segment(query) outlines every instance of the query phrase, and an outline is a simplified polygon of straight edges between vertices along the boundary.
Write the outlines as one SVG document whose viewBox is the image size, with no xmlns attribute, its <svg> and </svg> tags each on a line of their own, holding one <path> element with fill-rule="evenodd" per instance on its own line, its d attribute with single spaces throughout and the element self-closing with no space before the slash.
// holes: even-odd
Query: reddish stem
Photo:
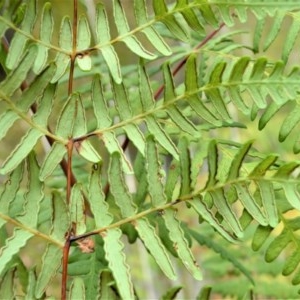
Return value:
<svg viewBox="0 0 300 300">
<path fill-rule="evenodd" d="M 195 48 L 196 49 L 194 50 L 199 49 L 202 47 L 210 40 L 224 27 L 225 23 L 221 23 L 221 24 L 218 29 L 215 30 L 205 37 Z M 185 64 L 187 62 L 188 56 L 187 56 L 179 62 L 175 68 L 172 73 L 172 74 L 174 77 Z M 157 90 L 155 94 L 154 95 L 154 99 L 157 100 L 163 91 L 165 86 L 163 83 Z"/>
<path fill-rule="evenodd" d="M 67 296 L 67 280 L 68 272 L 67 274 L 68 266 L 68 261 L 70 245 L 71 245 L 70 237 L 69 234 L 66 238 L 66 241 L 63 250 L 62 269 L 62 277 L 61 294 L 61 298 L 62 300 L 66 300 Z"/>
</svg>

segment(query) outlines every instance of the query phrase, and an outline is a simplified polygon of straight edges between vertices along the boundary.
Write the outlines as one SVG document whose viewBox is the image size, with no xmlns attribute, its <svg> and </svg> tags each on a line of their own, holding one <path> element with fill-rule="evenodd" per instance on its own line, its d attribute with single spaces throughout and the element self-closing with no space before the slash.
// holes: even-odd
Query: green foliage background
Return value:
<svg viewBox="0 0 300 300">
<path fill-rule="evenodd" d="M 107 1 L 11 1 L 0 1 L 1 10 L 0 21 L 2 78 L 0 84 L 0 158 L 1 162 L 0 231 L 0 299 L 43 299 L 47 298 L 94 299 L 176 299 L 220 299 L 297 299 L 300 280 L 299 199 L 299 78 L 299 1 L 247 0 Z"/>
</svg>

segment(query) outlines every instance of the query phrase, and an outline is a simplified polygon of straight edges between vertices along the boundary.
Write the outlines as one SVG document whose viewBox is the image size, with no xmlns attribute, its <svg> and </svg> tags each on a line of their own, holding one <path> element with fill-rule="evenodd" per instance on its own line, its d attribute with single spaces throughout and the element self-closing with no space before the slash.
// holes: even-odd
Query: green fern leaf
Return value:
<svg viewBox="0 0 300 300">
<path fill-rule="evenodd" d="M 102 138 L 103 141 L 109 153 L 112 154 L 115 152 L 117 152 L 121 155 L 122 167 L 125 172 L 125 173 L 129 174 L 132 173 L 132 168 L 131 164 L 127 158 L 114 133 L 108 132 L 104 132 Z"/>
<path fill-rule="evenodd" d="M 46 2 L 43 8 L 41 19 L 40 32 L 40 39 L 43 43 L 50 44 L 53 32 L 54 22 L 52 12 L 51 4 Z M 34 64 L 33 69 L 36 74 L 39 74 L 43 69 L 47 62 L 49 48 L 42 44 L 38 44 L 38 51 L 36 59 Z"/>
<path fill-rule="evenodd" d="M 126 120 L 132 118 L 132 112 L 131 107 L 125 88 L 123 84 L 119 84 L 113 83 L 113 88 L 115 95 L 116 107 L 120 116 L 121 120 Z M 139 129 L 135 124 L 130 124 L 123 126 L 123 127 L 128 137 L 142 154 L 144 154 L 145 148 L 144 144 L 145 144 L 144 138 L 142 133 Z"/>
<path fill-rule="evenodd" d="M 79 20 L 78 27 L 77 52 L 78 51 L 83 51 L 89 48 L 91 40 L 91 35 L 88 22 L 85 17 L 81 16 Z M 92 67 L 92 62 L 91 57 L 87 54 L 83 53 L 83 54 L 77 56 L 77 62 L 80 69 L 84 71 L 90 71 Z"/>
<path fill-rule="evenodd" d="M 232 211 L 226 198 L 223 191 L 221 189 L 217 189 L 217 190 L 209 192 L 209 194 L 212 198 L 215 205 L 217 209 L 219 214 L 222 215 L 222 216 L 228 225 L 233 231 L 236 236 L 240 238 L 243 237 L 243 231 L 235 213 Z"/>
<path fill-rule="evenodd" d="M 35 235 L 31 232 L 20 229 L 16 228 L 18 229 L 15 229 L 12 236 L 6 240 L 6 244 L 0 249 L 0 273 L 2 274 L 8 264 L 13 258 L 20 250 L 22 248 L 26 245 L 27 241 Z"/>
<path fill-rule="evenodd" d="M 82 140 L 84 141 L 79 141 L 75 143 L 75 148 L 79 154 L 80 155 L 85 159 L 90 162 L 95 163 L 102 161 L 102 159 L 101 157 L 96 150 L 88 140 Z"/>
<path fill-rule="evenodd" d="M 43 135 L 43 133 L 36 129 L 30 129 L 22 139 L 20 142 L 11 154 L 3 164 L 0 170 L 0 174 L 5 174 L 11 171 L 16 168 L 17 165 L 30 153 L 37 142 Z"/>
<path fill-rule="evenodd" d="M 112 121 L 109 115 L 107 104 L 104 97 L 103 88 L 100 77 L 96 75 L 94 78 L 92 88 L 92 100 L 94 112 L 95 116 L 97 120 L 97 128 L 101 129 L 107 127 L 109 127 L 112 123 Z"/>
<path fill-rule="evenodd" d="M 172 51 L 160 35 L 155 29 L 153 26 L 147 26 L 146 28 L 142 29 L 142 31 L 146 36 L 151 44 L 152 45 L 162 54 L 166 56 L 171 55 Z M 146 9 L 146 1 L 144 0 L 134 0 L 134 8 L 135 16 L 137 23 L 138 26 L 142 27 L 143 25 L 148 23 L 148 17 Z"/>
<path fill-rule="evenodd" d="M 235 179 L 239 177 L 240 174 L 239 174 L 242 163 L 251 147 L 252 143 L 252 141 L 248 141 L 250 142 L 245 143 L 239 150 L 237 154 L 235 155 L 233 160 L 232 160 L 228 175 L 226 181 L 230 181 Z"/>
<path fill-rule="evenodd" d="M 292 173 L 299 165 L 299 162 L 297 161 L 294 161 L 286 163 L 283 164 L 279 167 L 274 175 L 275 178 L 280 178 L 287 179 Z"/>
<path fill-rule="evenodd" d="M 82 135 L 86 134 L 87 130 L 86 118 L 85 111 L 81 97 L 81 96 L 79 93 L 74 95 L 74 97 L 76 97 L 75 103 L 72 103 L 72 99 L 70 102 L 70 106 L 75 106 L 75 110 L 76 109 L 73 116 L 74 120 L 73 135 L 75 137 L 79 137 Z M 62 121 L 67 119 L 62 119 L 59 121 L 64 122 Z M 67 114 L 65 118 L 69 117 L 67 116 Z"/>
<path fill-rule="evenodd" d="M 178 198 L 179 196 L 179 191 L 177 195 L 176 190 L 177 184 L 180 177 L 180 166 L 179 161 L 178 161 L 174 159 L 171 162 L 166 180 L 165 187 L 165 194 L 168 200 L 174 200 Z"/>
<path fill-rule="evenodd" d="M 200 216 L 214 228 L 225 238 L 229 241 L 233 243 L 235 242 L 235 241 L 233 237 L 218 221 L 212 213 L 199 197 L 196 197 L 192 199 L 194 200 L 188 202 Z"/>
<path fill-rule="evenodd" d="M 145 112 L 150 110 L 153 109 L 154 105 L 154 99 L 151 87 L 149 78 L 146 72 L 145 67 L 140 66 L 139 69 L 139 90 L 140 98 L 142 103 L 143 111 L 145 111 Z"/>
<path fill-rule="evenodd" d="M 287 61 L 289 57 L 293 47 L 299 34 L 300 30 L 300 22 L 297 21 L 297 20 L 299 13 L 295 12 L 293 12 L 293 16 L 294 20 L 293 21 L 292 26 L 290 26 L 289 30 L 287 33 L 283 47 L 282 54 L 282 60 L 286 62 Z"/>
<path fill-rule="evenodd" d="M 73 136 L 74 129 L 74 125 L 76 124 L 75 120 L 78 114 L 77 108 L 81 105 L 78 94 L 72 94 L 65 103 L 59 116 L 57 123 L 56 129 L 55 131 L 56 135 L 60 136 L 64 138 L 69 138 Z M 80 127 L 76 126 L 77 130 Z"/>
<path fill-rule="evenodd" d="M 199 96 L 195 92 L 199 89 L 198 84 L 198 77 L 196 65 L 196 56 L 194 55 L 190 55 L 186 63 L 185 83 L 186 91 L 187 95 L 188 93 L 188 103 L 191 107 L 198 115 L 200 117 L 207 122 L 208 122 L 216 126 L 220 126 L 221 122 L 217 120 L 213 114 L 206 108 Z"/>
<path fill-rule="evenodd" d="M 272 228 L 268 226 L 258 226 L 253 237 L 252 242 L 252 249 L 255 251 L 259 250 L 265 242 L 266 240 L 269 236 L 273 228 Z"/>
<path fill-rule="evenodd" d="M 107 127 L 111 127 L 112 123 L 104 96 L 103 91 L 103 87 L 100 78 L 96 75 L 93 82 L 92 91 L 92 96 L 93 108 L 97 121 L 97 128 L 101 129 L 105 129 Z M 131 173 L 132 168 L 130 163 L 127 159 L 114 133 L 115 132 L 109 132 L 104 131 L 101 137 L 109 153 L 111 154 L 118 151 L 121 155 L 122 161 L 122 166 L 126 173 Z M 120 100 L 122 105 L 129 105 L 127 99 L 126 103 L 122 96 L 126 95 L 123 85 L 119 89 L 118 99 Z M 133 136 L 138 130 L 138 139 L 139 141 L 140 135 L 138 128 L 134 128 Z M 125 119 L 130 116 L 126 115 L 122 115 Z M 121 106 L 121 111 L 123 111 L 125 107 Z M 116 84 L 116 88 L 118 88 Z"/>
<path fill-rule="evenodd" d="M 38 223 L 38 216 L 40 207 L 40 203 L 44 196 L 43 188 L 43 184 L 38 180 L 37 180 L 39 172 L 39 165 L 33 152 L 27 158 L 27 163 L 28 181 L 27 192 L 24 197 L 25 202 L 24 207 L 24 215 L 19 216 L 18 220 L 24 224 L 31 227 L 36 227 Z"/>
<path fill-rule="evenodd" d="M 208 180 L 207 180 L 205 188 L 207 189 L 215 185 L 216 183 L 216 177 L 218 170 L 217 159 L 218 161 L 218 154 L 216 142 L 215 140 L 212 140 L 209 145 L 208 148 L 208 158 L 207 156 L 208 162 Z"/>
<path fill-rule="evenodd" d="M 182 286 L 175 286 L 177 287 L 173 287 L 166 292 L 160 299 L 163 300 L 171 300 L 175 299 L 175 298 L 182 288 Z"/>
<path fill-rule="evenodd" d="M 248 57 L 244 57 L 239 60 L 235 65 L 233 71 L 232 71 L 230 80 L 235 81 L 239 81 L 238 77 L 242 76 L 244 75 L 241 75 L 245 73 L 250 62 L 250 60 Z M 267 62 L 265 58 L 260 58 L 254 63 L 250 77 L 253 81 L 257 80 L 261 80 L 265 70 Z M 258 108 L 265 108 L 266 106 L 266 102 L 263 96 L 261 91 L 254 85 L 249 85 L 249 87 L 247 87 L 247 91 L 248 91 L 251 97 Z M 237 76 L 233 75 L 237 71 L 241 72 Z M 247 108 L 246 111 L 247 113 Z"/>
<path fill-rule="evenodd" d="M 202 165 L 203 167 L 204 160 L 207 155 L 208 141 L 199 141 L 197 147 L 197 151 L 191 160 L 191 171 L 190 169 L 191 176 L 190 174 L 191 180 L 191 187 L 195 192 L 198 188 L 199 180 L 198 175 Z"/>
<path fill-rule="evenodd" d="M 48 152 L 46 157 L 41 167 L 40 172 L 39 178 L 42 182 L 43 181 L 52 174 L 55 169 L 61 161 L 67 152 L 65 145 L 55 142 L 49 152 Z"/>
<path fill-rule="evenodd" d="M 266 51 L 275 39 L 277 36 L 279 31 L 282 27 L 283 19 L 284 21 L 285 13 L 283 12 L 279 11 L 275 14 L 274 18 L 274 22 L 271 27 L 271 29 L 268 34 L 264 42 L 263 51 Z"/>
<path fill-rule="evenodd" d="M 239 199 L 245 208 L 252 217 L 260 224 L 265 226 L 269 223 L 268 222 L 265 215 L 262 211 L 257 203 L 253 197 L 250 193 L 247 187 L 242 185 L 243 184 L 234 184 L 234 186 L 236 190 L 239 197 Z"/>
<path fill-rule="evenodd" d="M 72 187 L 71 194 L 71 199 L 70 201 L 71 205 L 70 210 L 70 214 L 71 222 L 76 225 L 76 235 L 79 235 L 85 233 L 86 229 L 85 219 L 84 208 L 84 201 L 82 193 L 82 189 L 81 185 L 77 183 Z"/>
<path fill-rule="evenodd" d="M 167 107 L 167 111 L 170 117 L 173 121 L 181 130 L 186 132 L 190 134 L 192 136 L 199 136 L 199 133 L 196 128 L 194 124 L 182 114 L 178 108 L 174 105 L 171 105 Z M 163 69 L 165 87 L 164 91 L 164 102 L 168 105 L 172 100 L 176 99 L 174 84 L 170 68 L 168 65 L 165 65 Z"/>
<path fill-rule="evenodd" d="M 112 229 L 106 231 L 103 237 L 105 241 L 104 245 L 105 253 L 105 258 L 107 259 L 109 267 L 112 271 L 114 277 L 116 281 L 118 288 L 120 294 L 123 299 L 134 299 L 133 287 L 132 284 L 129 272 L 129 268 L 125 261 L 125 256 L 123 252 L 124 247 L 120 239 L 122 232 L 118 229 Z"/>
<path fill-rule="evenodd" d="M 187 118 L 181 113 L 180 109 L 175 106 L 170 106 L 167 111 L 174 124 L 176 124 L 180 130 L 187 133 L 191 136 L 195 137 L 199 137 L 200 135 L 200 133 L 197 129 L 195 125 Z"/>
<path fill-rule="evenodd" d="M 83 51 L 90 47 L 91 39 L 91 35 L 88 22 L 86 18 L 83 16 L 82 16 L 79 18 L 78 27 L 77 38 L 78 36 L 77 43 L 77 51 Z"/>
<path fill-rule="evenodd" d="M 109 180 L 111 189 L 111 193 L 113 194 L 115 200 L 121 211 L 123 217 L 129 217 L 135 215 L 137 208 L 135 205 L 127 188 L 121 167 L 121 161 L 119 153 L 113 153 L 110 164 L 109 176 Z"/>
<path fill-rule="evenodd" d="M 164 220 L 169 231 L 170 238 L 177 253 L 180 259 L 195 279 L 200 280 L 202 279 L 202 274 L 199 267 L 196 262 L 188 246 L 187 240 L 185 239 L 184 234 L 179 222 L 176 218 L 176 212 L 172 212 L 172 210 L 165 210 L 163 216 Z"/>
<path fill-rule="evenodd" d="M 212 88 L 205 91 L 205 93 L 208 98 L 212 103 L 218 113 L 221 117 L 221 118 L 226 120 L 230 120 L 230 117 L 225 106 L 224 102 L 219 89 L 216 88 Z M 222 82 L 222 75 L 226 67 L 226 63 L 220 63 L 215 66 L 215 67 L 212 72 L 211 72 L 209 81 L 212 86 L 216 85 L 221 82 Z"/>
<path fill-rule="evenodd" d="M 53 212 L 54 212 L 52 221 L 52 225 L 51 236 L 52 236 L 56 239 L 62 243 L 65 241 L 65 235 L 68 229 L 70 228 L 71 224 L 69 213 L 67 206 L 64 200 L 60 197 L 59 193 L 55 192 L 54 193 L 52 199 Z"/>
<path fill-rule="evenodd" d="M 147 177 L 149 194 L 151 198 L 152 206 L 157 207 L 166 203 L 167 199 L 165 195 L 163 186 L 162 181 L 161 167 L 158 158 L 158 152 L 154 140 L 152 136 L 147 137 L 146 150 L 146 162 Z"/>
<path fill-rule="evenodd" d="M 85 287 L 83 279 L 79 277 L 75 277 L 72 282 L 70 287 L 69 298 L 70 300 L 75 298 L 86 299 L 85 296 Z"/>
<path fill-rule="evenodd" d="M 16 106 L 12 106 L 12 109 L 7 111 L 0 116 L 0 141 L 4 137 L 9 129 L 19 117 L 20 114 L 27 111 L 32 104 L 40 98 L 49 82 L 52 76 L 55 69 L 55 67 L 53 64 L 42 73 L 42 74 L 37 77 L 35 82 L 23 93 L 22 97 L 22 101 L 17 102 Z M 11 80 L 17 80 L 15 78 Z"/>
<path fill-rule="evenodd" d="M 70 63 L 70 57 L 68 53 L 68 52 L 72 50 L 72 28 L 71 23 L 69 17 L 65 17 L 62 21 L 59 36 L 59 46 L 61 47 L 62 51 L 63 52 L 58 52 L 55 58 L 56 65 L 57 67 L 56 72 L 53 77 L 51 81 L 53 83 L 57 82 L 64 74 L 66 70 Z"/>
<path fill-rule="evenodd" d="M 272 102 L 264 111 L 260 119 L 259 120 L 259 124 L 258 126 L 259 130 L 262 130 L 267 124 L 270 120 L 279 110 L 282 106 L 281 106 L 274 102 Z"/>
<path fill-rule="evenodd" d="M 290 238 L 290 233 L 287 232 L 287 229 L 284 229 L 281 234 L 274 239 L 269 246 L 265 254 L 265 258 L 267 262 L 271 262 L 277 258 L 278 256 L 291 241 Z"/>
<path fill-rule="evenodd" d="M 263 30 L 266 23 L 266 20 L 264 19 L 259 19 L 256 24 L 254 33 L 253 42 L 253 49 L 254 53 L 258 53 L 259 51 L 260 40 L 261 40 Z"/>
<path fill-rule="evenodd" d="M 153 59 L 157 56 L 153 54 L 145 49 L 134 35 L 127 35 L 130 31 L 125 14 L 125 13 L 121 4 L 120 0 L 114 0 L 113 2 L 114 14 L 114 18 L 118 32 L 120 36 L 124 36 L 121 39 L 132 52 L 143 58 L 148 59 Z"/>
<path fill-rule="evenodd" d="M 300 262 L 300 256 L 298 251 L 296 250 L 290 255 L 292 256 L 287 257 L 286 262 L 285 260 L 284 266 L 282 272 L 282 273 L 284 276 L 288 276 L 296 269 Z"/>
<path fill-rule="evenodd" d="M 111 75 L 116 83 L 122 83 L 122 77 L 119 59 L 117 54 L 113 48 L 110 43 L 110 37 L 108 21 L 107 14 L 103 5 L 99 4 L 97 7 L 96 18 L 96 32 L 98 40 L 100 44 L 96 46 L 100 49 L 104 59 L 109 69 Z"/>
<path fill-rule="evenodd" d="M 108 205 L 106 201 L 105 200 L 105 196 L 102 190 L 102 188 L 100 180 L 101 169 L 100 164 L 94 164 L 90 178 L 89 185 L 89 195 L 88 199 L 90 204 L 91 210 L 95 218 L 95 222 L 97 227 L 100 228 L 108 225 L 112 222 L 113 218 L 111 214 L 109 213 L 108 209 Z"/>
<path fill-rule="evenodd" d="M 300 204 L 299 203 L 299 197 L 300 195 L 297 186 L 293 183 L 285 182 L 282 186 L 285 194 L 288 201 L 294 208 L 299 209 Z"/>
<path fill-rule="evenodd" d="M 6 223 L 5 219 L 2 218 L 2 216 L 8 215 L 10 203 L 15 200 L 23 175 L 24 168 L 24 164 L 22 162 L 9 176 L 9 177 L 6 182 L 3 190 L 0 197 L 0 211 L 2 215 L 0 219 L 0 227 L 1 227 Z"/>
<path fill-rule="evenodd" d="M 296 107 L 294 107 L 288 116 L 284 120 L 280 129 L 279 136 L 279 141 L 282 142 L 286 139 L 293 129 L 300 121 L 299 112 L 300 112 L 300 108 L 297 104 Z"/>
<path fill-rule="evenodd" d="M 24 56 L 22 56 L 22 60 L 18 66 L 18 68 L 11 73 L 10 74 L 5 80 L 1 82 L 0 86 L 1 94 L 1 98 L 11 96 L 20 86 L 25 79 L 27 75 L 27 74 L 35 60 L 35 57 L 37 49 L 35 46 L 31 46 L 28 50 L 29 51 L 26 51 Z"/>
<path fill-rule="evenodd" d="M 205 32 L 204 28 L 200 22 L 198 17 L 194 10 L 190 9 L 185 9 L 188 5 L 189 4 L 188 0 L 178 0 L 174 9 L 177 10 L 181 11 L 181 13 L 185 20 L 189 26 L 191 28 L 195 31 L 200 34 L 204 34 Z M 181 10 L 182 8 L 182 12 Z"/>
<path fill-rule="evenodd" d="M 197 300 L 209 300 L 210 298 L 211 293 L 212 289 L 212 287 L 210 286 L 204 286 L 200 291 L 196 299 Z"/>
<path fill-rule="evenodd" d="M 165 211 L 165 210 L 160 212 L 160 217 L 155 220 L 157 223 L 159 237 L 163 244 L 170 254 L 175 257 L 178 258 L 178 255 L 174 246 L 174 244 L 172 240 L 170 238 L 170 234 L 168 229 L 167 229 L 165 220 L 162 217 L 162 216 Z"/>
<path fill-rule="evenodd" d="M 41 270 L 38 276 L 36 286 L 35 293 L 35 297 L 39 298 L 43 296 L 47 287 L 51 281 L 58 272 L 59 268 L 61 264 L 62 257 L 62 253 L 61 249 L 57 247 L 58 246 L 52 244 L 48 244 L 47 248 L 42 258 L 42 265 Z"/>
<path fill-rule="evenodd" d="M 169 30 L 175 37 L 185 42 L 189 41 L 188 40 L 188 35 L 186 27 L 184 23 L 178 21 L 174 15 L 173 14 L 169 14 L 169 12 L 164 0 L 158 0 L 153 2 L 153 7 L 155 14 L 156 18 L 162 22 Z"/>
<path fill-rule="evenodd" d="M 21 61 L 22 55 L 24 52 L 28 38 L 20 32 L 16 32 L 10 46 L 10 49 L 7 58 L 6 62 L 6 66 L 10 69 L 14 69 L 19 62 Z M 31 32 L 34 25 L 35 20 L 36 16 L 36 1 L 34 0 L 30 0 L 27 5 L 25 14 L 21 27 L 25 32 Z"/>
<path fill-rule="evenodd" d="M 156 262 L 159 266 L 166 276 L 175 281 L 176 277 L 169 257 L 164 247 L 154 229 L 146 218 L 143 219 L 140 219 L 136 221 L 135 227 L 139 234 L 139 236 L 144 243 L 146 247 L 154 258 Z"/>
<path fill-rule="evenodd" d="M 201 14 L 205 20 L 206 20 L 208 24 L 210 24 L 215 27 L 219 26 L 218 25 L 218 21 L 214 12 L 214 10 L 211 5 L 210 5 L 207 3 L 202 3 L 201 1 L 199 8 L 199 12 L 200 10 Z"/>
<path fill-rule="evenodd" d="M 232 15 L 229 13 L 228 8 L 230 7 L 224 6 L 219 6 L 219 10 L 221 17 L 226 25 L 229 27 L 233 26 L 234 25 L 234 21 Z M 237 11 L 239 11 L 238 8 Z"/>
<path fill-rule="evenodd" d="M 190 174 L 191 166 L 191 156 L 188 147 L 188 141 L 187 139 L 183 137 L 179 142 L 178 147 L 180 155 L 180 160 L 181 180 L 180 195 L 182 196 L 191 193 L 191 178 Z"/>
<path fill-rule="evenodd" d="M 159 123 L 153 117 L 149 116 L 146 119 L 147 126 L 149 131 L 154 136 L 157 141 L 163 148 L 167 150 L 167 152 L 171 154 L 175 159 L 179 160 L 178 151 L 178 150 L 170 138 L 165 132 Z"/>
<path fill-rule="evenodd" d="M 269 224 L 272 227 L 276 227 L 278 223 L 278 217 L 276 201 L 274 192 L 274 188 L 272 184 L 265 181 L 257 181 L 257 184 L 259 188 L 260 196 L 262 200 L 263 206 L 266 213 Z"/>
</svg>

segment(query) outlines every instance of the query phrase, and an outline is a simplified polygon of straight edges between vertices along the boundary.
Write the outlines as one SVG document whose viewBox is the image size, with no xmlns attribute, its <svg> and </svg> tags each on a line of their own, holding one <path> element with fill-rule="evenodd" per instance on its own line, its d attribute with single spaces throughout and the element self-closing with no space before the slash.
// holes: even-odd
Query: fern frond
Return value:
<svg viewBox="0 0 300 300">
<path fill-rule="evenodd" d="M 27 41 L 27 37 L 19 32 L 17 32 L 14 37 L 12 41 L 10 46 L 10 50 L 7 57 L 6 64 L 9 69 L 14 69 L 19 62 L 24 52 Z M 26 32 L 32 32 L 36 17 L 36 0 L 31 0 L 33 1 L 29 1 L 26 7 L 25 15 L 22 21 L 21 27 L 21 31 L 22 30 Z"/>
<path fill-rule="evenodd" d="M 236 15 L 241 22 L 245 22 L 247 19 L 247 10 L 251 11 L 255 15 L 258 20 L 262 19 L 266 17 L 266 15 L 273 16 L 277 13 L 276 12 L 286 13 L 290 11 L 299 9 L 299 4 L 291 0 L 289 1 L 270 1 L 266 2 L 261 0 L 253 1 L 249 4 L 246 0 L 238 1 L 226 0 L 225 2 L 217 0 L 210 3 L 217 7 L 223 20 L 228 26 L 232 26 L 234 23 L 233 19 L 233 15 Z"/>
<path fill-rule="evenodd" d="M 38 226 L 39 225 L 40 209 L 41 204 L 44 197 L 43 183 L 37 180 L 36 177 L 39 172 L 39 167 L 37 163 L 35 155 L 31 153 L 26 160 L 27 164 L 28 179 L 26 191 L 22 196 L 24 197 L 22 202 L 17 196 L 16 191 L 24 174 L 23 170 L 24 164 L 20 164 L 12 173 L 6 187 L 1 196 L 0 202 L 1 204 L 1 225 L 8 223 L 14 224 L 15 228 L 13 233 L 7 240 L 5 245 L 1 248 L 0 255 L 2 259 L 0 268 L 2 274 L 8 266 L 12 266 L 15 262 L 15 254 L 21 250 L 33 236 L 38 236 L 42 237 L 49 242 L 50 248 L 59 256 L 61 244 L 61 234 L 59 239 L 47 235 L 39 231 Z M 44 288 L 48 283 L 54 271 L 50 271 L 52 266 L 56 266 L 56 271 L 60 264 L 60 259 L 54 264 L 45 268 L 47 275 L 45 278 L 45 273 L 42 271 L 38 280 L 37 283 L 38 288 L 41 288 L 41 293 L 43 293 Z M 65 221 L 62 212 L 59 212 L 56 217 L 63 217 L 58 220 L 55 219 L 54 223 L 59 222 L 60 228 Z M 15 202 L 19 202 L 21 209 L 17 209 L 19 213 L 15 214 Z M 53 251 L 49 251 L 49 256 L 53 255 Z M 9 201 L 5 197 L 10 196 Z M 57 228 L 55 224 L 56 229 L 57 232 Z"/>
<path fill-rule="evenodd" d="M 282 215 L 281 219 L 283 228 L 280 234 L 271 237 L 272 229 L 271 227 L 262 228 L 258 227 L 255 233 L 252 243 L 252 248 L 256 251 L 260 249 L 264 244 L 267 240 L 271 240 L 266 249 L 265 250 L 265 259 L 267 262 L 271 262 L 278 258 L 278 257 L 288 246 L 289 250 L 286 256 L 288 256 L 283 266 L 282 273 L 285 277 L 286 276 L 293 274 L 292 284 L 297 285 L 300 283 L 299 271 L 298 268 L 300 262 L 300 258 L 298 254 L 299 250 L 299 238 L 296 232 L 299 228 L 299 217 L 288 219 Z"/>
<path fill-rule="evenodd" d="M 227 148 L 223 153 L 213 141 L 208 149 L 208 155 L 207 159 L 209 174 L 205 186 L 200 193 L 196 191 L 194 193 L 194 200 L 189 202 L 199 215 L 223 235 L 228 239 L 232 238 L 227 234 L 231 232 L 237 236 L 242 235 L 244 231 L 239 216 L 235 214 L 232 205 L 236 205 L 240 203 L 248 213 L 251 218 L 263 226 L 270 225 L 273 229 L 278 223 L 278 219 L 275 190 L 280 188 L 284 191 L 285 184 L 287 184 L 286 198 L 292 206 L 296 208 L 297 204 L 291 199 L 295 199 L 297 191 L 297 181 L 290 179 L 291 174 L 298 164 L 287 165 L 283 164 L 278 170 L 272 178 L 276 178 L 276 185 L 266 177 L 273 167 L 278 156 L 270 155 L 256 163 L 255 167 L 250 171 L 248 165 L 245 160 L 248 155 L 250 144 L 243 145 L 239 150 L 232 152 Z M 229 161 L 227 174 L 220 176 L 220 171 L 217 166 L 216 162 L 221 160 Z M 280 185 L 282 179 L 284 184 Z M 287 182 L 289 177 L 290 183 Z M 292 192 L 294 196 L 291 198 Z"/>
</svg>

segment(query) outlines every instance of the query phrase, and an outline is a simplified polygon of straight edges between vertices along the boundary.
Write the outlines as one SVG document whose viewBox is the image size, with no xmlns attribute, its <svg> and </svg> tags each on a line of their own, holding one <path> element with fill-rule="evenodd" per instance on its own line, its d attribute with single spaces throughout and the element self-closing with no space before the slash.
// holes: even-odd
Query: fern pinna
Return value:
<svg viewBox="0 0 300 300">
<path fill-rule="evenodd" d="M 44 299 L 50 297 L 77 299 L 133 299 L 153 296 L 172 300 L 178 295 L 189 298 L 209 299 L 211 293 L 244 297 L 251 295 L 272 296 L 271 291 L 258 289 L 262 277 L 237 255 L 233 247 L 246 247 L 251 240 L 253 250 L 247 259 L 254 262 L 256 250 L 263 254 L 266 262 L 282 262 L 277 272 L 289 277 L 291 286 L 300 284 L 299 219 L 300 202 L 298 173 L 300 145 L 294 129 L 299 127 L 300 68 L 292 66 L 300 28 L 299 17 L 300 1 L 188 0 L 166 1 L 162 0 L 104 1 L 95 4 L 89 1 L 65 1 L 61 4 L 36 0 L 2 0 L 0 17 L 1 53 L 0 111 L 1 175 L 0 217 L 1 233 L 0 267 L 1 279 L 0 298 Z M 158 268 L 151 272 L 174 281 L 179 275 L 177 262 L 181 262 L 193 278 L 199 281 L 210 278 L 215 285 L 196 290 L 170 285 L 166 291 L 156 282 L 147 292 L 136 279 L 136 267 L 132 261 L 132 251 L 152 256 Z M 226 272 L 227 288 L 206 270 L 205 253 L 217 253 L 242 275 L 243 289 L 229 288 L 231 280 Z M 280 142 L 289 141 L 285 153 L 271 153 L 252 138 L 253 124 L 256 120 L 260 130 L 267 135 L 269 123 L 278 125 Z M 277 291 L 277 297 L 294 297 L 295 293 L 284 294 L 287 290 Z M 270 59 L 275 44 L 277 58 Z M 37 252 L 31 260 L 27 255 L 32 251 Z M 269 140 L 276 145 L 273 131 Z M 281 28 L 286 28 L 283 44 Z M 123 58 L 129 53 L 130 64 Z M 199 255 L 199 244 L 204 254 Z"/>
</svg>

